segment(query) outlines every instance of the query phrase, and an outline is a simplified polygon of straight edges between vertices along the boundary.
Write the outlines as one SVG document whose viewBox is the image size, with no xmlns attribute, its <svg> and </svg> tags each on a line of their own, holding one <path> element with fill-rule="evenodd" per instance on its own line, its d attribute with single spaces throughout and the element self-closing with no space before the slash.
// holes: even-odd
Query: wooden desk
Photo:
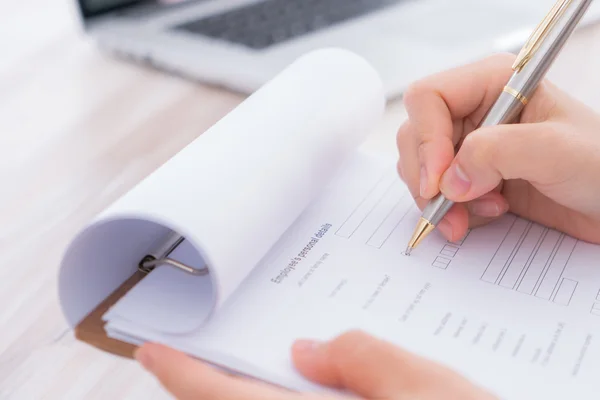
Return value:
<svg viewBox="0 0 600 400">
<path fill-rule="evenodd" d="M 60 313 L 56 296 L 56 274 L 61 253 L 71 237 L 86 221 L 180 150 L 241 101 L 242 96 L 192 83 L 108 58 L 78 35 L 68 0 L 49 2 L 31 0 L 8 2 L 0 6 L 0 149 L 0 222 L 0 379 L 0 399 L 161 399 L 169 397 L 137 364 L 109 356 L 75 341 Z M 600 25 L 576 34 L 551 72 L 550 78 L 600 111 Z M 405 117 L 400 101 L 391 104 L 385 119 L 373 135 L 368 146 L 395 154 L 394 132 Z"/>
</svg>

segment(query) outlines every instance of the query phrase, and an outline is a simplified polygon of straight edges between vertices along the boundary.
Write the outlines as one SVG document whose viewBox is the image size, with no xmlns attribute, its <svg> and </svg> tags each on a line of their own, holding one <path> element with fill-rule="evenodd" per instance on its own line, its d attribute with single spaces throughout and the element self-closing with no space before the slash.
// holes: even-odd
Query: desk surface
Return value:
<svg viewBox="0 0 600 400">
<path fill-rule="evenodd" d="M 0 4 L 0 94 L 0 181 L 2 185 L 0 200 L 0 305 L 0 398 L 23 399 L 163 399 L 169 397 L 137 364 L 107 355 L 75 341 L 59 310 L 56 294 L 57 269 L 61 253 L 71 237 L 86 221 L 180 150 L 241 101 L 243 96 L 193 83 L 109 58 L 79 36 L 69 4 L 66 0 L 51 2 L 28 0 Z M 593 107 L 600 109 L 600 24 L 576 33 L 548 76 L 553 81 Z M 401 101 L 390 104 L 385 118 L 375 131 L 368 145 L 395 154 L 394 132 L 405 117 Z M 578 73 L 569 73 L 576 65 Z"/>
</svg>

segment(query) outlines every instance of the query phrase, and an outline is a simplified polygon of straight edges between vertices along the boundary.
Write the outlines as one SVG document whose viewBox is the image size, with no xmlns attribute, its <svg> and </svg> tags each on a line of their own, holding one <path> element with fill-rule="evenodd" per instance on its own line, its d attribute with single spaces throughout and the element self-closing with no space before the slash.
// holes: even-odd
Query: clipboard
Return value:
<svg viewBox="0 0 600 400">
<path fill-rule="evenodd" d="M 180 269 L 192 275 L 205 275 L 209 272 L 208 268 L 196 269 L 168 256 L 186 239 L 173 231 L 164 244 L 141 259 L 138 265 L 138 270 L 107 297 L 74 328 L 75 338 L 79 340 L 106 352 L 119 356 L 132 359 L 138 346 L 108 337 L 105 328 L 106 322 L 102 319 L 103 315 L 157 266 L 166 265 Z"/>
</svg>

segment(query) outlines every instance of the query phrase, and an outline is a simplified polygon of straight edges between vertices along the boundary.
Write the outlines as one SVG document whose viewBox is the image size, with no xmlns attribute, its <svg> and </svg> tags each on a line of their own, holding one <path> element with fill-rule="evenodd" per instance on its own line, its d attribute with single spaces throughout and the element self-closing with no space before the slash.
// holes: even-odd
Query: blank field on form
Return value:
<svg viewBox="0 0 600 400">
<path fill-rule="evenodd" d="M 406 216 L 411 211 L 414 206 L 414 202 L 411 196 L 407 195 L 404 195 L 394 204 L 391 210 L 380 223 L 369 238 L 367 242 L 368 245 L 379 249 L 383 246 Z"/>
<path fill-rule="evenodd" d="M 538 297 L 546 299 L 550 299 L 553 292 L 557 289 L 563 274 L 566 269 L 571 256 L 577 243 L 577 240 L 563 234 L 559 243 L 557 251 L 553 255 L 548 266 L 545 270 L 535 294 Z"/>
<path fill-rule="evenodd" d="M 395 181 L 394 176 L 390 174 L 386 174 L 383 178 L 378 181 L 376 185 L 372 188 L 360 202 L 336 232 L 336 235 L 345 238 L 350 238 L 361 226 L 365 221 L 378 207 L 387 194 L 394 191 Z"/>
<path fill-rule="evenodd" d="M 568 306 L 569 305 L 577 287 L 578 282 L 567 278 L 563 278 L 559 284 L 559 286 L 554 298 L 553 302 L 559 304 Z"/>
</svg>

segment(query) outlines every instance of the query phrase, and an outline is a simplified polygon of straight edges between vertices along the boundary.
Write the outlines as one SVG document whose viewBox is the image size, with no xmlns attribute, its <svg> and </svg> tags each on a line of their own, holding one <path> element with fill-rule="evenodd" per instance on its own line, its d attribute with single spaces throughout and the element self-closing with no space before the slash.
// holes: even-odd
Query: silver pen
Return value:
<svg viewBox="0 0 600 400">
<path fill-rule="evenodd" d="M 487 113 L 478 127 L 491 126 L 515 122 L 551 66 L 564 45 L 591 4 L 592 0 L 558 0 L 543 20 L 535 29 L 519 53 L 512 67 L 514 72 L 496 101 Z M 454 203 L 446 198 L 440 193 L 430 201 L 424 210 L 406 250 L 405 254 L 409 255 L 413 249 L 417 247 L 422 240 L 433 231 L 435 227 L 444 217 Z"/>
</svg>

